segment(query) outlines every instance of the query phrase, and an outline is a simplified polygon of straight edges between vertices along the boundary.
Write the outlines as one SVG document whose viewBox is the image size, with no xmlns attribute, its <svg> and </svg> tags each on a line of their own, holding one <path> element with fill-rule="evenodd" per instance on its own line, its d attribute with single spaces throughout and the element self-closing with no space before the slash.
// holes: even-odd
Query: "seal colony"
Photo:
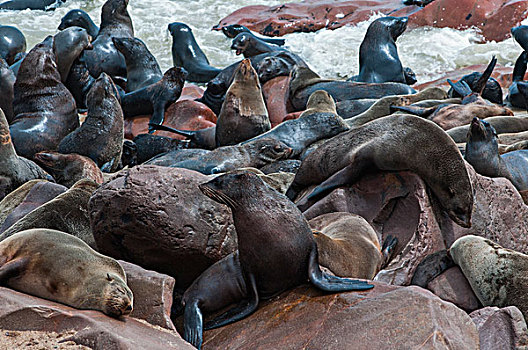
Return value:
<svg viewBox="0 0 528 350">
<path fill-rule="evenodd" d="M 102 6 L 100 27 L 82 10 L 70 10 L 57 25 L 60 32 L 27 49 L 24 34 L 9 25 L 0 28 L 0 112 L 0 285 L 82 309 L 98 310 L 115 317 L 131 314 L 134 300 L 123 269 L 115 258 L 189 280 L 177 280 L 171 317 L 183 323 L 182 337 L 197 348 L 208 347 L 208 330 L 234 324 L 257 313 L 264 299 L 279 304 L 287 291 L 304 284 L 326 293 L 350 293 L 342 298 L 368 298 L 376 280 L 392 273 L 391 284 L 415 284 L 424 287 L 447 268 L 459 265 L 482 304 L 504 306 L 510 301 L 525 311 L 525 301 L 514 293 L 527 294 L 522 279 L 513 278 L 502 296 L 485 274 L 493 262 L 476 258 L 503 249 L 476 238 L 447 246 L 463 232 L 477 233 L 483 226 L 481 176 L 504 177 L 513 196 L 528 190 L 527 155 L 528 116 L 516 115 L 516 107 L 527 108 L 528 84 L 523 81 L 527 63 L 526 50 L 517 59 L 507 107 L 503 105 L 501 85 L 491 77 L 496 63 L 494 57 L 486 69 L 449 82 L 451 90 L 436 87 L 421 89 L 411 87 L 416 81 L 411 68 L 403 66 L 396 42 L 407 27 L 408 17 L 382 17 L 372 22 L 359 48 L 359 72 L 350 80 L 328 79 L 318 74 L 317 69 L 289 50 L 287 40 L 257 36 L 241 24 L 221 28 L 238 58 L 225 67 L 212 66 L 188 25 L 181 22 L 166 23 L 173 45 L 165 49 L 172 54 L 174 66 L 163 73 L 146 44 L 135 36 L 127 0 L 109 0 Z M 493 273 L 511 276 L 524 272 L 524 255 L 508 251 L 509 270 L 500 268 Z M 528 33 L 523 27 L 511 29 L 517 43 L 525 46 Z M 433 241 L 446 245 L 442 255 L 430 247 Z M 314 298 L 306 289 L 297 289 L 308 302 Z M 174 255 L 186 256 L 175 265 Z"/>
</svg>

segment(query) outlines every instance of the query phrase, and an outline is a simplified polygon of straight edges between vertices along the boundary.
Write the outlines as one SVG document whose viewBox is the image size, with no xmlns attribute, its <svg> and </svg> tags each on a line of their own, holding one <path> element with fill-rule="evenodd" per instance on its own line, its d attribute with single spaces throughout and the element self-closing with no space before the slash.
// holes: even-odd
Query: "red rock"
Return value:
<svg viewBox="0 0 528 350">
<path fill-rule="evenodd" d="M 186 82 L 184 86 L 180 97 L 178 101 L 188 100 L 192 100 L 200 98 L 203 96 L 204 91 L 205 90 L 200 87 L 196 85 L 189 83 Z"/>
<path fill-rule="evenodd" d="M 262 91 L 271 124 L 274 127 L 284 121 L 287 114 L 287 104 L 290 78 L 287 76 L 280 76 L 267 81 L 262 87 Z"/>
<path fill-rule="evenodd" d="M 165 115 L 164 125 L 183 130 L 197 130 L 215 126 L 217 118 L 215 114 L 206 105 L 196 101 L 185 99 L 176 102 L 167 108 Z M 148 123 L 151 116 L 139 116 L 125 119 L 125 138 L 132 139 L 136 136 L 148 132 Z M 177 135 L 173 133 L 162 131 L 156 131 L 154 135 L 165 136 L 180 139 L 185 139 L 185 137 Z"/>
<path fill-rule="evenodd" d="M 375 288 L 366 292 L 354 292 L 335 294 L 323 293 L 312 287 L 306 286 L 299 287 L 269 301 L 262 302 L 257 311 L 250 316 L 233 324 L 217 329 L 205 332 L 203 349 L 323 349 L 330 350 L 353 349 L 357 350 L 370 349 L 478 349 L 478 334 L 475 326 L 467 314 L 450 303 L 443 301 L 428 291 L 418 287 L 397 287 L 375 282 Z"/>
<path fill-rule="evenodd" d="M 463 274 L 459 267 L 455 266 L 445 271 L 430 282 L 427 287 L 428 289 L 443 300 L 448 301 L 469 312 L 476 310 L 479 306 L 479 302 L 476 296 L 473 292 L 469 283 Z"/>
<path fill-rule="evenodd" d="M 127 284 L 132 291 L 134 298 L 133 310 L 130 316 L 136 318 L 143 319 L 151 324 L 172 330 L 176 330 L 170 318 L 171 308 L 173 300 L 173 290 L 175 281 L 172 277 L 149 270 L 146 270 L 134 264 L 123 261 L 118 261 L 125 271 L 127 278 Z"/>
<path fill-rule="evenodd" d="M 183 290 L 208 267 L 236 249 L 236 237 L 230 211 L 227 207 L 216 202 L 203 195 L 197 186 L 209 180 L 208 176 L 191 170 L 148 165 L 141 165 L 119 172 L 113 180 L 102 185 L 93 195 L 89 203 L 89 211 L 92 230 L 100 252 L 115 258 L 125 260 L 146 268 L 170 275 L 176 279 L 176 289 Z"/>
<path fill-rule="evenodd" d="M 470 315 L 476 325 L 479 332 L 480 346 L 480 350 L 513 349 L 524 349 L 528 347 L 528 331 L 526 323 L 522 314 L 519 309 L 514 306 L 510 306 L 501 309 L 494 307 L 486 307 L 473 312 Z"/>
<path fill-rule="evenodd" d="M 295 112 L 289 113 L 285 116 L 283 121 L 297 119 L 301 116 L 300 115 L 305 111 L 297 111 L 299 112 Z"/>
<path fill-rule="evenodd" d="M 101 312 L 89 310 L 78 310 L 68 306 L 20 293 L 10 289 L 0 287 L 0 330 L 25 331 L 29 330 L 55 332 L 59 333 L 74 330 L 76 334 L 65 340 L 71 340 L 78 344 L 84 345 L 94 349 L 137 349 L 148 350 L 171 349 L 184 349 L 193 350 L 194 348 L 180 337 L 177 332 L 167 330 L 153 326 L 146 322 L 130 317 L 123 317 L 118 320 L 105 315 Z"/>
</svg>

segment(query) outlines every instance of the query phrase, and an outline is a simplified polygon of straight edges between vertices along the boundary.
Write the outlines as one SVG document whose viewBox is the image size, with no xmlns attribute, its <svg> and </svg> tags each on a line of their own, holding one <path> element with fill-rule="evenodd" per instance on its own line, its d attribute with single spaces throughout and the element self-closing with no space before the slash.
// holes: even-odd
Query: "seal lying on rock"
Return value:
<svg viewBox="0 0 528 350">
<path fill-rule="evenodd" d="M 318 288 L 331 292 L 371 289 L 373 285 L 360 281 L 340 278 L 321 272 L 318 263 L 317 247 L 310 228 L 304 216 L 288 198 L 269 187 L 254 173 L 239 171 L 220 176 L 199 186 L 200 190 L 210 198 L 231 208 L 238 239 L 238 252 L 229 255 L 213 265 L 195 280 L 185 293 L 181 302 L 185 305 L 184 319 L 185 339 L 200 349 L 202 341 L 202 312 L 213 312 L 243 299 L 242 303 L 206 324 L 205 329 L 217 328 L 244 318 L 256 310 L 260 299 L 274 296 L 285 290 L 310 281 Z"/>
<path fill-rule="evenodd" d="M 304 211 L 317 200 L 339 186 L 355 183 L 364 173 L 375 170 L 409 170 L 420 176 L 431 189 L 452 220 L 464 227 L 470 227 L 473 204 L 472 186 L 462 157 L 456 145 L 444 131 L 432 122 L 410 115 L 393 115 L 377 119 L 362 126 L 340 134 L 328 140 L 304 159 L 287 194 L 290 199 L 295 199 L 302 189 L 312 185 L 318 185 L 315 189 L 296 204 Z"/>
<path fill-rule="evenodd" d="M 116 260 L 97 253 L 81 240 L 69 234 L 59 231 L 39 228 L 20 232 L 0 242 L 0 283 L 16 290 L 33 295 L 58 302 L 80 309 L 91 309 L 101 311 L 108 315 L 115 317 L 129 314 L 133 308 L 133 295 L 126 283 L 126 276 L 123 269 Z"/>
</svg>

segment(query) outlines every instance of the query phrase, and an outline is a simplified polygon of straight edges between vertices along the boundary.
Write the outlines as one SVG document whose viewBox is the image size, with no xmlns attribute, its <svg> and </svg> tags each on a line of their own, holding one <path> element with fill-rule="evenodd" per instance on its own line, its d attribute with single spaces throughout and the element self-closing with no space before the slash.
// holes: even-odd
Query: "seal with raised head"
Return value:
<svg viewBox="0 0 528 350">
<path fill-rule="evenodd" d="M 156 59 L 141 40 L 137 38 L 114 38 L 112 40 L 116 48 L 125 57 L 127 72 L 127 92 L 131 92 L 155 83 L 162 79 L 163 75 Z"/>
<path fill-rule="evenodd" d="M 295 66 L 306 66 L 305 62 L 301 60 L 298 56 L 286 50 L 281 51 L 275 51 L 277 55 L 264 57 L 257 65 L 256 69 L 258 73 L 260 83 L 263 84 L 272 79 L 276 77 L 283 76 L 289 76 L 292 72 Z"/>
<path fill-rule="evenodd" d="M 242 55 L 246 58 L 252 57 L 264 53 L 271 52 L 275 51 L 284 50 L 275 45 L 268 44 L 262 40 L 253 35 L 249 33 L 241 33 L 234 38 L 232 42 L 231 49 L 235 51 L 236 55 Z"/>
<path fill-rule="evenodd" d="M 271 126 L 257 74 L 249 59 L 244 59 L 240 64 L 235 74 L 234 80 L 228 90 L 217 121 L 215 138 L 217 146 L 221 146 L 232 145 L 252 138 L 270 130 Z"/>
<path fill-rule="evenodd" d="M 112 41 L 112 37 L 134 37 L 134 32 L 132 22 L 127 10 L 128 0 L 107 0 L 102 8 L 100 29 L 96 39 L 92 42 L 93 50 L 87 51 L 83 55 L 88 69 L 93 77 L 97 77 L 103 72 L 107 73 L 112 79 L 125 80 L 127 72 L 125 60 L 123 56 L 115 47 Z"/>
<path fill-rule="evenodd" d="M 6 61 L 8 65 L 12 65 L 15 61 L 15 57 L 20 53 L 24 53 L 26 50 L 26 40 L 24 34 L 17 28 L 12 26 L 0 25 L 0 58 L 2 58 Z"/>
<path fill-rule="evenodd" d="M 48 150 L 55 150 L 62 139 L 79 126 L 79 119 L 77 114 L 75 101 L 72 95 L 61 81 L 61 77 L 55 62 L 55 55 L 52 48 L 44 42 L 35 46 L 28 54 L 22 63 L 14 87 L 14 94 L 13 107 L 15 116 L 10 126 L 11 135 L 17 154 L 30 159 L 38 152 Z"/>
<path fill-rule="evenodd" d="M 106 73 L 102 73 L 100 77 L 96 80 L 87 96 L 88 110 L 88 114 L 84 123 L 78 128 L 66 136 L 60 143 L 57 148 L 58 152 L 63 154 L 74 153 L 86 156 L 92 159 L 100 168 L 109 172 L 114 172 L 118 167 L 121 156 L 124 136 L 123 117 L 123 113 L 116 94 L 116 89 L 111 79 Z"/>
<path fill-rule="evenodd" d="M 205 83 L 216 77 L 222 70 L 211 66 L 206 56 L 198 45 L 190 27 L 183 23 L 178 22 L 174 22 L 168 25 L 168 29 L 173 39 L 172 48 L 173 66 L 183 67 L 188 73 L 187 80 L 191 82 L 201 83 Z"/>
<path fill-rule="evenodd" d="M 508 95 L 506 99 L 512 106 L 524 109 L 528 109 L 528 96 L 522 94 L 519 88 L 519 83 L 523 83 L 525 73 L 526 73 L 528 61 L 528 51 L 523 51 L 516 60 L 512 76 L 512 84 L 510 85 Z"/>
<path fill-rule="evenodd" d="M 58 33 L 54 36 L 53 47 L 56 59 L 57 67 L 61 76 L 61 82 L 66 82 L 70 70 L 74 62 L 81 54 L 85 50 L 91 50 L 92 46 L 91 42 L 92 38 L 84 28 L 74 27 L 70 27 Z"/>
<path fill-rule="evenodd" d="M 485 118 L 485 120 L 493 126 L 498 134 L 509 133 L 516 133 L 526 131 L 528 130 L 528 116 L 498 116 L 494 117 Z M 448 130 L 447 131 L 448 135 L 457 143 L 465 143 L 466 141 L 468 130 L 469 132 L 470 122 L 469 124 L 461 126 Z"/>
<path fill-rule="evenodd" d="M 68 12 L 63 16 L 57 30 L 63 30 L 70 27 L 80 27 L 86 29 L 88 33 L 92 38 L 96 38 L 99 32 L 99 27 L 94 23 L 89 14 L 84 11 L 80 9 L 73 9 Z"/>
<path fill-rule="evenodd" d="M 69 234 L 63 232 L 41 228 L 20 232 L 0 242 L 0 283 L 8 287 L 28 294 L 55 301 L 80 309 L 91 309 L 101 311 L 110 316 L 117 317 L 129 314 L 133 308 L 133 295 L 126 283 L 126 276 L 123 269 L 116 260 L 98 253 L 81 240 Z"/>
<path fill-rule="evenodd" d="M 371 289 L 373 285 L 360 281 L 341 278 L 324 273 L 319 269 L 317 247 L 309 225 L 301 212 L 287 197 L 266 185 L 256 174 L 245 171 L 239 171 L 219 176 L 212 180 L 199 186 L 200 190 L 210 198 L 231 208 L 238 241 L 238 251 L 221 260 L 202 273 L 185 292 L 182 301 L 185 307 L 184 316 L 184 339 L 200 349 L 202 341 L 202 312 L 212 312 L 239 301 L 243 302 L 207 323 L 205 329 L 217 328 L 244 318 L 256 310 L 261 299 L 269 298 L 291 288 L 309 281 L 318 288 L 330 292 L 338 292 Z"/>
<path fill-rule="evenodd" d="M 249 33 L 257 38 L 270 44 L 281 46 L 285 45 L 285 40 L 277 38 L 269 38 L 265 37 L 257 36 L 246 27 L 242 25 L 238 24 L 232 24 L 234 25 L 223 26 L 221 29 L 224 35 L 229 38 L 234 38 L 241 33 Z M 218 30 L 218 28 L 214 26 L 213 30 Z"/>
<path fill-rule="evenodd" d="M 339 186 L 356 183 L 365 173 L 375 170 L 395 171 L 410 170 L 422 178 L 453 221 L 464 227 L 470 227 L 473 204 L 473 196 L 472 185 L 462 157 L 455 143 L 440 127 L 430 121 L 410 115 L 391 115 L 367 123 L 362 126 L 340 134 L 325 142 L 304 159 L 287 194 L 290 199 L 295 199 L 300 191 L 311 185 L 316 185 L 315 189 L 297 203 L 300 208 L 305 210 L 317 200 Z"/>
<path fill-rule="evenodd" d="M 0 109 L 3 110 L 8 122 L 11 122 L 14 116 L 13 113 L 14 85 L 16 79 L 15 75 L 8 65 L 4 59 L 0 58 L 0 92 L 1 90 L 0 99 Z"/>
</svg>

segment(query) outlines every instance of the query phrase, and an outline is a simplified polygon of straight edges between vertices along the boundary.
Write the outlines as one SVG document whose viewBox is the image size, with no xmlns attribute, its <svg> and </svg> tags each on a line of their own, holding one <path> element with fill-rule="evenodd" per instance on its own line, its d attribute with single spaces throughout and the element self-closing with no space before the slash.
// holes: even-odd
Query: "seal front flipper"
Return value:
<svg viewBox="0 0 528 350">
<path fill-rule="evenodd" d="M 195 300 L 194 302 L 186 304 L 184 314 L 184 339 L 190 343 L 198 349 L 201 349 L 203 338 L 203 320 L 201 311 L 198 305 L 198 300 Z"/>
<path fill-rule="evenodd" d="M 4 264 L 0 268 L 0 285 L 6 283 L 10 278 L 15 277 L 20 274 L 27 264 L 29 259 L 24 257 L 20 258 L 10 261 Z"/>
<path fill-rule="evenodd" d="M 320 269 L 318 261 L 318 252 L 316 244 L 314 240 L 310 254 L 308 270 L 309 278 L 310 282 L 320 289 L 329 292 L 341 292 L 357 290 L 367 290 L 372 288 L 375 286 L 364 281 L 348 279 L 330 275 L 323 272 Z"/>
<path fill-rule="evenodd" d="M 390 108 L 391 113 L 393 113 L 397 111 L 401 111 L 418 116 L 425 118 L 429 117 L 432 114 L 436 111 L 438 107 L 436 106 L 428 108 L 419 107 L 415 106 L 395 106 L 391 105 Z"/>
<path fill-rule="evenodd" d="M 255 278 L 253 274 L 248 274 L 248 292 L 247 299 L 235 307 L 231 309 L 210 321 L 206 323 L 204 329 L 208 330 L 224 326 L 242 319 L 248 316 L 254 312 L 257 308 L 259 301 L 259 297 L 256 284 Z"/>
</svg>

